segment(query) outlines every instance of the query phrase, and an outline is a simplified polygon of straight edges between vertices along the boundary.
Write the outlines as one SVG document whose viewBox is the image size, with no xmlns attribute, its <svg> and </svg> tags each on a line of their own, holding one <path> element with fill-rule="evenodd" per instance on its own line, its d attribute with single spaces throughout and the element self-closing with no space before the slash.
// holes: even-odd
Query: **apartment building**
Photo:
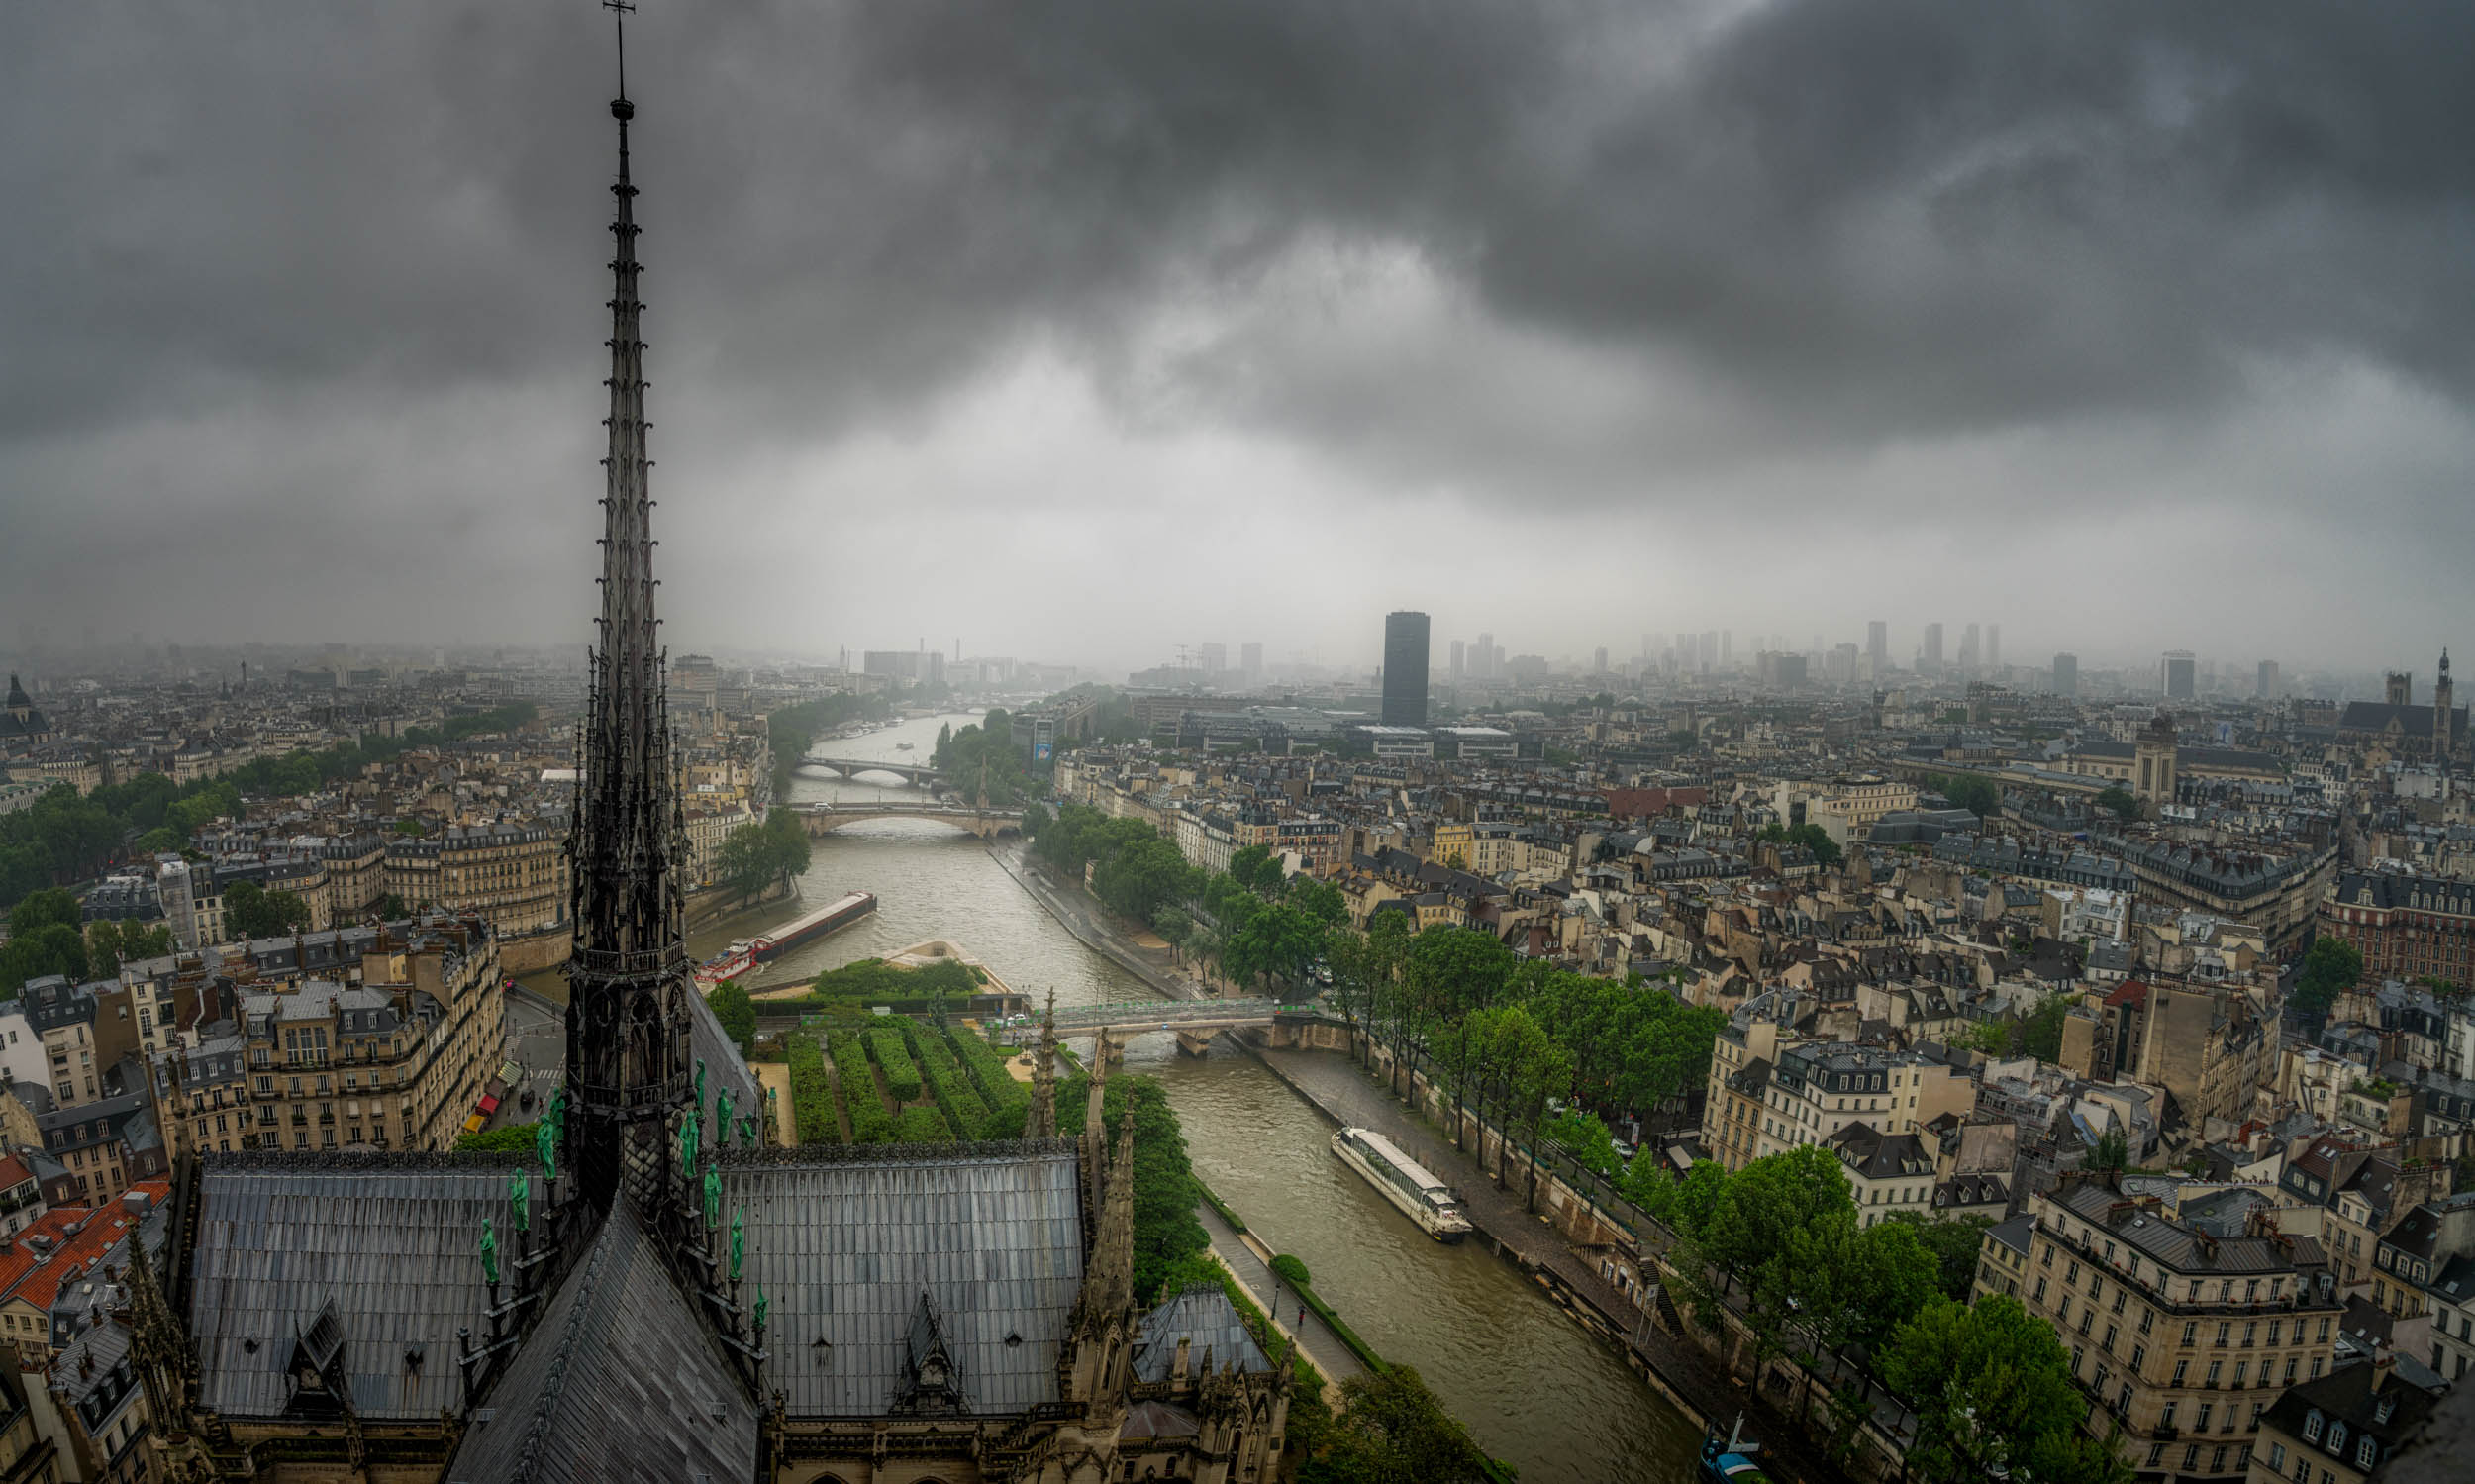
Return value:
<svg viewBox="0 0 2475 1484">
<path fill-rule="evenodd" d="M 1923 1054 L 1849 1042 L 1812 1041 L 1779 1047 L 1763 1094 L 1755 1142 L 1756 1158 L 1804 1145 L 1831 1142 L 1852 1124 L 1863 1123 L 1882 1135 L 1911 1135 L 1936 1117 L 1973 1111 L 1974 1085 L 1958 1070 Z"/>
<path fill-rule="evenodd" d="M 2437 1398 L 2399 1375 L 2393 1358 L 2348 1364 L 2286 1391 L 2263 1417 L 2253 1450 L 2247 1484 L 2363 1484 L 2423 1426 Z"/>
<path fill-rule="evenodd" d="M 2391 874 L 2347 872 L 2332 894 L 2319 905 L 2318 930 L 2354 945 L 2363 955 L 2365 981 L 2434 977 L 2458 985 L 2475 984 L 2475 882 Z"/>
<path fill-rule="evenodd" d="M 500 934 L 525 934 L 563 922 L 569 893 L 563 832 L 548 824 L 501 824 L 448 828 L 434 836 L 390 841 L 387 854 L 386 889 L 414 908 L 485 915 Z"/>
<path fill-rule="evenodd" d="M 358 986 L 318 979 L 241 993 L 239 1019 L 185 1053 L 166 1096 L 167 1117 L 180 1146 L 196 1150 L 344 1148 L 446 1149 L 485 1090 L 503 1048 L 504 1019 L 497 938 L 485 921 L 472 917 L 423 923 L 409 942 L 388 937 L 363 957 Z"/>
<path fill-rule="evenodd" d="M 2091 1435 L 2116 1436 L 2127 1462 L 2160 1484 L 2235 1484 L 2246 1476 L 2263 1415 L 2285 1388 L 2323 1377 L 2333 1363 L 2342 1302 L 2318 1240 L 2277 1233 L 2256 1213 L 2244 1237 L 2221 1237 L 2167 1218 L 2153 1197 L 2125 1197 L 2118 1175 L 2073 1173 L 2032 1200 L 2032 1263 L 2021 1302 L 2053 1326 L 2070 1352 L 2075 1380 L 2093 1401 Z"/>
</svg>

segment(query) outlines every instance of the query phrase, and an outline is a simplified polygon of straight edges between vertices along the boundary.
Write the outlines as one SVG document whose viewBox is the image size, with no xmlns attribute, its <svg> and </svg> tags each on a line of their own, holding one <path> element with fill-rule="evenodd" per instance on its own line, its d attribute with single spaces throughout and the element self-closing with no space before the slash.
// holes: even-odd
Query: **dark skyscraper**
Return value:
<svg viewBox="0 0 2475 1484">
<path fill-rule="evenodd" d="M 1421 727 L 1427 724 L 1430 650 L 1430 617 L 1422 612 L 1398 611 L 1386 616 L 1381 717 L 1383 725 Z"/>
<path fill-rule="evenodd" d="M 2052 691 L 2057 697 L 2077 697 L 2077 661 L 2075 653 L 2062 652 L 2055 655 L 2052 664 Z"/>
</svg>

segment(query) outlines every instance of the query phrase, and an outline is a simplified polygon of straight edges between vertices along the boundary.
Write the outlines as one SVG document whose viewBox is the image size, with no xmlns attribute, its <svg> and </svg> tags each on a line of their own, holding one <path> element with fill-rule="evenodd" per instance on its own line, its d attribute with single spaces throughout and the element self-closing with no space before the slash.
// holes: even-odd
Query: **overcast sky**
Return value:
<svg viewBox="0 0 2475 1484">
<path fill-rule="evenodd" d="M 2462 4 L 1509 4 L 1504 1 L 645 4 L 628 34 L 666 619 L 673 648 L 942 647 L 1128 666 L 1209 639 L 1336 663 L 1374 661 L 1385 610 L 1426 608 L 1442 644 L 1485 629 L 1516 652 L 1631 654 L 1644 632 L 1707 627 L 1854 641 L 1880 616 L 1902 661 L 1928 620 L 2001 622 L 2007 660 L 2191 648 L 2231 661 L 2412 663 L 2474 638 L 2475 12 Z M 592 609 L 613 137 L 610 18 L 589 3 L 161 4 L 12 5 L 0 45 L 0 647 L 38 624 L 157 640 L 583 641 Z"/>
</svg>

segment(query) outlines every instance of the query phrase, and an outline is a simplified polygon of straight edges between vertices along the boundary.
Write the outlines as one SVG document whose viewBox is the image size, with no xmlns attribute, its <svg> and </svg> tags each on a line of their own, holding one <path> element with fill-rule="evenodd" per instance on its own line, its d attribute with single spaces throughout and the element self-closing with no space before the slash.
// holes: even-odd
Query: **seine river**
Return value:
<svg viewBox="0 0 2475 1484">
<path fill-rule="evenodd" d="M 1517 1466 L 1526 1482 L 1681 1484 L 1691 1477 L 1699 1431 L 1504 1262 L 1473 1244 L 1444 1248 L 1429 1240 L 1330 1153 L 1325 1120 L 1250 1056 L 1223 1041 L 1203 1060 L 1177 1054 L 1172 1036 L 1155 1033 L 1131 1044 L 1128 1065 L 1164 1081 L 1187 1137 L 1196 1169 L 1275 1250 L 1298 1254 L 1314 1274 L 1316 1286 L 1385 1358 L 1415 1365 L 1487 1449 Z M 976 838 L 929 821 L 884 821 L 847 827 L 818 841 L 800 892 L 816 903 L 855 888 L 875 892 L 881 905 L 872 918 L 768 967 L 764 983 L 779 984 L 936 937 L 954 940 L 1016 989 L 1036 998 L 1053 986 L 1061 1005 L 1150 998 L 1141 983 L 1071 937 L 1015 882 Z M 819 742 L 819 755 L 926 762 L 941 720 L 961 727 L 974 717 L 912 721 L 856 738 Z M 920 796 L 826 775 L 798 777 L 793 801 Z M 797 910 L 780 903 L 696 936 L 690 949 L 699 957 Z"/>
</svg>

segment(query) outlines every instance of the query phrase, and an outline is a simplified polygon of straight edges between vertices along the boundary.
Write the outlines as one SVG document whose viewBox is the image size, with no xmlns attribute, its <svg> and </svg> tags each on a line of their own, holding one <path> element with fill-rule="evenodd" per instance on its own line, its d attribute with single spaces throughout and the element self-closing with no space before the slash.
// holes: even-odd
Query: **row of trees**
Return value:
<svg viewBox="0 0 2475 1484">
<path fill-rule="evenodd" d="M 1339 937 L 1332 946 L 1333 1005 L 1345 1019 L 1392 1051 L 1397 1074 L 1422 1052 L 1456 1102 L 1535 1148 L 1552 1115 L 1558 1119 L 1559 1139 L 1592 1150 L 1607 1142 L 1603 1117 L 1652 1111 L 1703 1081 L 1725 1013 L 1683 1004 L 1665 983 L 1607 979 L 1520 959 L 1489 932 L 1442 925 L 1412 934 L 1405 914 L 1378 911 L 1364 934 Z"/>
<path fill-rule="evenodd" d="M 1067 874 L 1081 876 L 1088 867 L 1092 893 L 1121 916 L 1148 924 L 1181 952 L 1217 969 L 1234 983 L 1270 992 L 1301 982 L 1346 933 L 1347 906 L 1336 888 L 1308 876 L 1287 877 L 1268 848 L 1255 844 L 1236 851 L 1229 872 L 1209 872 L 1188 863 L 1175 844 L 1142 820 L 1107 817 L 1085 806 L 1067 805 L 1052 815 L 1037 809 L 1026 819 L 1039 856 Z"/>
<path fill-rule="evenodd" d="M 760 821 L 738 827 L 728 834 L 717 853 L 713 875 L 717 884 L 741 898 L 752 898 L 785 876 L 798 876 L 807 870 L 811 861 L 811 844 L 801 820 L 788 810 L 773 809 Z"/>
<path fill-rule="evenodd" d="M 1958 1484 L 1993 1476 L 1993 1465 L 2029 1469 L 2045 1484 L 2125 1484 L 2130 1472 L 2105 1443 L 2078 1435 L 2087 1405 L 2071 1378 L 2070 1361 L 2052 1328 L 2006 1295 L 1967 1304 L 1983 1223 L 1930 1223 L 1908 1212 L 1862 1227 L 1840 1161 L 1827 1149 L 1808 1145 L 1754 1161 L 1732 1176 L 1711 1161 L 1698 1162 L 1681 1182 L 1637 1164 L 1625 1181 L 1630 1196 L 1676 1232 L 1671 1292 L 1700 1324 L 1719 1330 L 1732 1309 L 1750 1334 L 1757 1367 L 1791 1353 L 1805 1360 L 1809 1373 L 1827 1356 L 1862 1355 L 1871 1374 L 1906 1402 L 1918 1417 L 1919 1440 L 1908 1461 L 1915 1475 L 1933 1484 Z M 1851 1421 L 1862 1416 L 1860 1382 L 1846 1411 Z"/>
<path fill-rule="evenodd" d="M 28 980 L 57 973 L 74 982 L 117 976 L 123 962 L 170 953 L 174 944 L 168 927 L 136 921 L 83 923 L 80 901 L 66 889 L 49 888 L 26 895 L 9 912 L 10 940 L 0 948 L 0 994 L 14 996 Z"/>
<path fill-rule="evenodd" d="M 536 720 L 534 704 L 521 702 L 483 713 L 456 718 L 436 729 L 415 728 L 397 737 L 372 736 L 332 748 L 258 759 L 221 776 L 177 784 L 163 774 L 149 773 L 82 795 L 65 783 L 50 789 L 29 808 L 0 817 L 0 902 L 13 903 L 42 888 L 80 880 L 129 853 L 161 853 L 184 848 L 199 829 L 220 817 L 238 815 L 244 797 L 288 797 L 309 792 L 412 748 L 515 730 Z"/>
</svg>

